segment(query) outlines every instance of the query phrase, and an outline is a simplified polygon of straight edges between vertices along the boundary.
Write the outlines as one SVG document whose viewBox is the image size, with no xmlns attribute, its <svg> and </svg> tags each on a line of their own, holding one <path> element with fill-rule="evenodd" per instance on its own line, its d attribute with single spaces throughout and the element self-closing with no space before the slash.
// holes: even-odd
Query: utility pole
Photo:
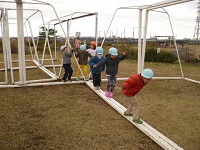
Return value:
<svg viewBox="0 0 200 150">
<path fill-rule="evenodd" d="M 200 25 L 200 0 L 199 0 L 197 4 L 198 4 L 197 10 L 198 9 L 197 13 L 196 24 L 194 31 L 194 34 L 193 39 L 195 40 L 199 40 L 199 36 L 200 32 L 199 33 Z"/>
</svg>

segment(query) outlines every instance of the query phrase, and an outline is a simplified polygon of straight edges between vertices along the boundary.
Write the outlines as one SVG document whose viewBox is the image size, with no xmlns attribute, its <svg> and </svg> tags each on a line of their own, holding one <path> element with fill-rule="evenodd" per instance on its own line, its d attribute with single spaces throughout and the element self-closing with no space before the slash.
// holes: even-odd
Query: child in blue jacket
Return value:
<svg viewBox="0 0 200 150">
<path fill-rule="evenodd" d="M 97 47 L 96 50 L 96 55 L 89 60 L 89 64 L 92 72 L 93 80 L 93 85 L 95 90 L 100 90 L 101 82 L 101 72 L 103 72 L 105 68 L 105 65 L 99 66 L 101 67 L 96 68 L 92 67 L 96 64 L 97 64 L 104 59 L 105 59 L 103 55 L 103 51 L 104 51 L 102 47 Z"/>
</svg>

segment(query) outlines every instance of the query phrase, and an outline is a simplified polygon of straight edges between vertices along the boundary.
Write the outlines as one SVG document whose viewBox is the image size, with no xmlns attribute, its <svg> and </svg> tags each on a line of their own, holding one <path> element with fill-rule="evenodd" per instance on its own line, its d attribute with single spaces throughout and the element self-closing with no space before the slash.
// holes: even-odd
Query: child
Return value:
<svg viewBox="0 0 200 150">
<path fill-rule="evenodd" d="M 139 104 L 136 98 L 136 94 L 151 80 L 154 74 L 152 70 L 150 69 L 144 69 L 141 74 L 137 74 L 133 75 L 126 81 L 125 81 L 121 87 L 115 87 L 120 91 L 124 90 L 123 91 L 124 96 L 125 95 L 128 100 L 130 104 L 127 109 L 124 113 L 125 116 L 133 116 L 133 121 L 139 124 L 141 124 L 144 122 L 139 118 L 138 114 L 139 110 Z"/>
<path fill-rule="evenodd" d="M 95 41 L 91 41 L 89 49 L 85 50 L 87 51 L 94 57 L 96 54 L 96 42 Z"/>
<path fill-rule="evenodd" d="M 92 67 L 95 67 L 93 68 L 98 67 L 105 64 L 106 66 L 106 73 L 108 81 L 106 90 L 105 91 L 105 96 L 111 98 L 113 97 L 113 92 L 115 87 L 116 81 L 116 76 L 118 72 L 118 70 L 119 62 L 125 59 L 126 57 L 126 53 L 124 52 L 123 51 L 122 56 L 118 56 L 118 52 L 116 48 L 112 47 L 109 49 L 109 53 L 107 57 L 103 60 L 97 64 Z"/>
<path fill-rule="evenodd" d="M 96 42 L 95 41 L 91 41 L 89 49 L 85 50 L 88 52 L 94 57 L 96 54 Z M 92 78 L 91 66 L 90 68 L 89 79 L 93 79 Z M 88 62 L 90 59 L 91 58 L 88 58 Z"/>
<path fill-rule="evenodd" d="M 73 52 L 72 54 L 72 49 L 70 49 L 69 53 L 68 50 L 67 50 L 65 45 L 64 45 L 62 46 L 61 46 L 60 50 L 62 51 L 63 57 L 63 67 L 65 71 L 64 75 L 62 79 L 63 82 L 66 82 L 67 80 L 71 82 L 71 78 L 73 71 L 72 67 L 71 66 L 72 62 L 71 64 L 71 59 Z"/>
<path fill-rule="evenodd" d="M 79 51 L 81 43 L 81 41 L 79 37 L 78 36 L 76 40 L 75 41 L 75 45 L 74 43 L 75 46 L 77 51 Z"/>
<path fill-rule="evenodd" d="M 96 50 L 96 55 L 89 60 L 89 64 L 92 72 L 93 80 L 93 85 L 95 90 L 100 90 L 101 82 L 101 72 L 103 72 L 105 67 L 105 65 L 103 65 L 98 68 L 93 68 L 94 65 L 98 63 L 104 59 L 103 55 L 103 51 L 104 51 L 102 47 L 97 47 Z"/>
<path fill-rule="evenodd" d="M 90 80 L 88 78 L 88 57 L 90 57 L 91 59 L 92 55 L 86 51 L 86 47 L 85 45 L 81 45 L 80 48 L 80 50 L 78 52 L 75 56 L 77 57 L 75 58 L 79 58 L 78 62 L 80 66 L 80 68 L 84 70 L 85 81 L 86 79 L 86 81 Z M 81 72 L 79 68 L 78 70 L 77 77 L 76 81 L 79 81 L 80 80 Z"/>
</svg>

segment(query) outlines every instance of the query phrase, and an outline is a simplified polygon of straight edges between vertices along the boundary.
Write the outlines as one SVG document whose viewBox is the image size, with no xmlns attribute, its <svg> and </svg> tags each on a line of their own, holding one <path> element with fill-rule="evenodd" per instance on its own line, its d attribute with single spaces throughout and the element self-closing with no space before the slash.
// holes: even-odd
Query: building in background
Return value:
<svg viewBox="0 0 200 150">
<path fill-rule="evenodd" d="M 74 36 L 79 37 L 81 36 L 81 32 L 76 32 L 76 35 Z"/>
</svg>

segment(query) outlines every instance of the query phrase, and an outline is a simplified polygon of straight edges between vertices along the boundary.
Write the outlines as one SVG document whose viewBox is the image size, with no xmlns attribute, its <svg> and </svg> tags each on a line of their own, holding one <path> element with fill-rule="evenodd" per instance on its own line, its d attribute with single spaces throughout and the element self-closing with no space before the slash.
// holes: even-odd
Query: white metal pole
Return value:
<svg viewBox="0 0 200 150">
<path fill-rule="evenodd" d="M 119 8 L 117 8 L 114 13 L 108 28 L 106 32 L 105 37 L 104 37 L 102 42 L 101 45 L 102 47 L 104 43 L 104 42 L 109 30 L 111 25 L 116 13 Z"/>
<path fill-rule="evenodd" d="M 46 52 L 46 47 L 48 40 L 49 29 L 48 31 L 50 24 L 50 22 L 49 22 L 48 26 L 48 30 L 45 26 L 42 27 L 44 28 L 46 37 L 45 38 L 45 44 L 44 45 L 42 58 L 41 65 L 43 65 L 45 52 Z"/>
<path fill-rule="evenodd" d="M 41 64 L 43 65 L 45 53 L 46 48 L 46 44 L 48 44 L 49 54 L 50 52 L 50 58 L 52 59 L 50 59 L 52 63 L 53 67 L 54 74 L 56 74 L 55 68 L 52 55 L 50 46 L 48 37 L 49 33 L 50 21 L 48 25 L 47 32 L 45 26 L 44 29 L 45 27 L 46 38 L 43 51 L 42 59 L 42 63 Z"/>
<path fill-rule="evenodd" d="M 3 49 L 4 61 L 5 75 L 5 82 L 8 83 L 8 78 L 7 63 L 7 56 L 6 52 L 7 54 L 6 49 L 6 36 L 5 29 L 6 31 L 5 27 L 6 29 L 5 24 L 5 17 L 4 10 L 3 7 L 1 11 L 3 12 L 1 12 L 2 16 L 0 17 L 2 17 L 2 21 L 3 21 L 1 29 L 2 29 L 2 37 Z"/>
<path fill-rule="evenodd" d="M 147 9 L 147 10 L 151 10 L 165 7 L 178 4 L 184 3 L 192 1 L 195 1 L 193 0 L 165 0 L 163 1 L 149 5 Z"/>
<path fill-rule="evenodd" d="M 58 76 L 60 77 L 61 75 L 63 63 L 63 58 L 61 61 L 59 72 Z"/>
<path fill-rule="evenodd" d="M 8 17 L 7 12 L 8 14 L 7 9 L 5 9 L 4 23 L 3 21 L 4 25 L 4 35 L 5 39 L 4 37 L 5 42 L 5 46 L 6 54 L 5 52 L 7 61 L 6 63 L 7 69 L 10 69 L 10 62 L 9 57 L 10 59 L 8 52 L 9 47 L 8 44 L 8 32 L 7 34 L 8 26 Z"/>
<path fill-rule="evenodd" d="M 138 66 L 137 73 L 141 73 L 141 64 L 142 66 L 141 61 L 141 43 L 142 39 L 141 41 L 142 27 L 142 9 L 139 9 L 139 19 L 138 24 L 139 22 L 138 27 Z"/>
<path fill-rule="evenodd" d="M 14 76 L 12 64 L 11 48 L 10 39 L 9 27 L 8 18 L 8 11 L 6 8 L 5 15 L 5 20 L 6 24 L 5 22 L 6 26 L 5 25 L 6 29 L 5 27 L 6 39 L 6 46 L 7 54 L 6 52 L 8 60 L 7 61 L 9 67 L 7 68 L 10 69 L 11 75 L 11 81 L 13 85 L 14 81 Z"/>
<path fill-rule="evenodd" d="M 55 48 L 54 46 L 55 58 L 56 61 L 57 57 L 57 48 L 56 50 L 57 46 L 56 43 L 57 45 L 56 41 L 56 37 L 55 26 L 54 24 L 54 40 Z"/>
<path fill-rule="evenodd" d="M 149 12 L 147 9 L 145 15 L 144 31 L 143 38 L 142 53 L 142 60 L 141 64 L 142 62 L 141 67 L 141 72 L 144 68 L 144 64 L 145 56 L 146 42 L 147 30 L 148 22 L 148 18 Z"/>
<path fill-rule="evenodd" d="M 47 42 L 50 56 L 51 59 L 50 59 L 52 63 L 53 67 L 54 74 L 56 75 L 56 71 L 55 68 L 52 54 L 50 45 L 49 40 L 49 38 Z M 49 28 L 50 24 L 49 22 L 48 31 L 48 35 L 49 33 Z"/>
<path fill-rule="evenodd" d="M 96 11 L 95 22 L 95 31 L 96 43 L 98 47 L 98 13 Z"/>
<path fill-rule="evenodd" d="M 182 77 L 184 77 L 184 76 L 183 72 L 180 58 L 177 45 L 175 38 L 173 29 L 170 17 L 166 10 L 163 8 L 164 12 L 165 11 L 168 16 L 168 18 L 169 20 L 172 33 L 174 42 L 177 55 L 178 59 L 181 72 Z"/>
<path fill-rule="evenodd" d="M 37 42 L 35 50 L 35 54 L 38 62 L 39 64 L 39 59 L 37 51 L 38 44 L 39 40 L 39 36 L 38 35 Z M 43 24 L 44 29 L 45 27 L 44 18 L 42 13 L 43 12 L 39 11 L 40 12 Z"/>
<path fill-rule="evenodd" d="M 39 62 L 40 61 L 38 56 L 37 51 L 39 40 L 39 34 L 36 41 L 36 51 L 35 49 L 34 59 L 35 59 Z"/>
<path fill-rule="evenodd" d="M 29 45 L 29 49 L 31 54 L 32 60 L 33 58 L 33 57 L 31 45 L 28 33 L 27 28 L 25 23 L 24 26 L 26 32 L 27 40 Z"/>
<path fill-rule="evenodd" d="M 69 32 L 70 28 L 71 23 L 69 26 L 69 21 L 67 21 L 67 38 L 65 44 L 67 46 L 68 50 L 69 53 L 70 51 L 71 45 L 66 42 L 69 41 L 69 33 L 70 31 Z"/>
<path fill-rule="evenodd" d="M 26 77 L 25 60 L 25 55 L 24 40 L 24 36 L 23 19 L 23 5 L 22 0 L 16 0 L 17 10 L 17 19 L 18 35 L 18 48 L 19 64 L 19 74 L 20 84 L 22 85 L 26 84 Z"/>
</svg>

